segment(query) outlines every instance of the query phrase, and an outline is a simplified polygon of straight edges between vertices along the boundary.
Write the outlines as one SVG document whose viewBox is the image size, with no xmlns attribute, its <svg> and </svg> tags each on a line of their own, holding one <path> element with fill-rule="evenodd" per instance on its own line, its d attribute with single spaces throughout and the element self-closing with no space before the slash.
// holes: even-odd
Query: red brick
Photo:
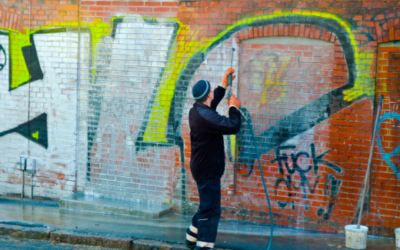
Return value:
<svg viewBox="0 0 400 250">
<path fill-rule="evenodd" d="M 395 30 L 395 38 L 396 40 L 400 40 L 400 29 L 396 29 L 398 30 Z"/>
<path fill-rule="evenodd" d="M 104 7 L 95 6 L 91 6 L 90 8 L 89 6 L 89 10 L 96 11 L 104 11 Z"/>
<path fill-rule="evenodd" d="M 315 39 L 319 39 L 320 37 L 320 29 L 318 28 L 316 28 L 314 37 Z"/>
<path fill-rule="evenodd" d="M 263 36 L 267 37 L 268 35 L 268 26 L 264 26 L 263 29 Z"/>
<path fill-rule="evenodd" d="M 151 7 L 137 7 L 137 11 L 140 12 L 153 12 L 153 8 Z"/>
<path fill-rule="evenodd" d="M 144 6 L 144 2 L 128 2 L 128 5 L 131 6 Z"/>
<path fill-rule="evenodd" d="M 330 42 L 335 43 L 336 43 L 337 39 L 336 40 L 336 35 L 333 33 L 331 33 L 331 37 Z"/>
<path fill-rule="evenodd" d="M 331 32 L 327 31 L 325 35 L 325 39 L 323 40 L 327 41 L 330 41 L 331 36 Z"/>
<path fill-rule="evenodd" d="M 82 0 L 81 5 L 94 5 L 97 3 L 94 1 L 83 1 Z"/>
<path fill-rule="evenodd" d="M 400 47 L 380 47 L 379 50 L 379 52 L 392 52 L 396 53 L 400 52 Z"/>
<path fill-rule="evenodd" d="M 161 6 L 161 3 L 159 2 L 147 2 L 146 1 L 145 6 Z"/>
<path fill-rule="evenodd" d="M 300 37 L 304 37 L 305 33 L 305 24 L 301 24 L 300 26 L 299 35 Z"/>
<path fill-rule="evenodd" d="M 249 38 L 249 31 L 250 30 L 246 29 L 244 31 L 244 38 L 247 39 Z"/>
<path fill-rule="evenodd" d="M 279 24 L 278 27 L 279 31 L 278 32 L 279 36 L 283 36 L 284 34 L 284 24 Z"/>
<path fill-rule="evenodd" d="M 251 44 L 251 48 L 254 49 L 268 49 L 269 47 L 269 45 L 267 44 Z"/>
<path fill-rule="evenodd" d="M 264 35 L 263 31 L 265 27 L 258 27 L 258 35 L 261 37 L 265 36 Z"/>
<path fill-rule="evenodd" d="M 304 50 L 302 51 L 306 50 L 309 50 L 309 46 L 307 45 L 289 45 L 289 50 Z"/>
<path fill-rule="evenodd" d="M 103 17 L 111 16 L 111 12 L 96 12 L 96 16 Z"/>
<path fill-rule="evenodd" d="M 278 36 L 279 32 L 279 27 L 276 25 L 274 25 L 273 30 L 273 34 L 274 36 Z"/>
<path fill-rule="evenodd" d="M 179 3 L 177 2 L 162 2 L 162 6 L 179 6 Z M 215 7 L 217 6 L 212 6 Z"/>
<path fill-rule="evenodd" d="M 294 36 L 294 26 L 295 28 L 294 24 L 290 24 L 289 35 L 290 36 Z"/>
<path fill-rule="evenodd" d="M 375 25 L 377 35 L 378 41 L 378 43 L 383 41 L 383 38 L 382 29 L 379 23 L 376 22 Z"/>
<path fill-rule="evenodd" d="M 400 29 L 400 18 L 396 18 L 395 20 L 394 18 L 394 28 L 396 29 Z"/>
<path fill-rule="evenodd" d="M 311 30 L 310 25 L 306 25 L 305 28 L 305 30 L 304 37 L 309 38 L 310 36 L 310 28 Z"/>
<path fill-rule="evenodd" d="M 42 5 L 41 8 L 43 10 L 55 10 L 56 7 L 53 5 Z"/>
<path fill-rule="evenodd" d="M 294 32 L 294 36 L 296 37 L 299 36 L 299 32 L 300 28 L 299 24 L 295 24 Z"/>
<path fill-rule="evenodd" d="M 254 32 L 254 36 L 255 38 L 259 37 L 259 30 L 257 26 L 255 29 L 254 27 L 253 34 Z"/>
<path fill-rule="evenodd" d="M 315 34 L 316 26 L 315 25 L 311 25 L 309 38 L 315 39 L 313 38 L 315 38 Z"/>
<path fill-rule="evenodd" d="M 388 21 L 389 37 L 389 41 L 393 41 L 395 40 L 394 33 L 394 19 L 391 19 L 389 20 Z"/>
<path fill-rule="evenodd" d="M 160 7 L 158 8 L 154 8 L 154 12 L 169 12 L 170 10 L 170 8 L 166 7 Z"/>
<path fill-rule="evenodd" d="M 253 27 L 250 27 L 249 30 L 249 36 L 250 38 L 254 38 L 254 31 Z"/>
<path fill-rule="evenodd" d="M 241 8 L 224 8 L 224 12 L 229 13 L 241 13 Z"/>
<path fill-rule="evenodd" d="M 241 31 L 239 33 L 239 38 L 240 40 L 244 40 L 245 38 L 244 37 L 244 33 L 245 32 Z"/>
<path fill-rule="evenodd" d="M 285 24 L 287 25 L 284 25 L 284 36 L 289 36 L 289 25 Z"/>
<path fill-rule="evenodd" d="M 64 6 L 63 9 L 66 10 L 79 11 L 79 6 Z"/>
<path fill-rule="evenodd" d="M 112 3 L 111 1 L 97 1 L 97 5 L 100 6 L 105 5 L 109 6 L 113 4 Z"/>
<path fill-rule="evenodd" d="M 321 40 L 325 40 L 327 31 L 326 29 L 321 29 L 321 32 L 319 38 Z"/>
</svg>

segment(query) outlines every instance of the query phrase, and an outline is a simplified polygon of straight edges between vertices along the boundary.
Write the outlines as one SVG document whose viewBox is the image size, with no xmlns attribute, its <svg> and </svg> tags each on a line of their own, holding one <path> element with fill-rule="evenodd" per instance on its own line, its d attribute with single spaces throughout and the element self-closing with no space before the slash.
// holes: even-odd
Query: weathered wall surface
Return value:
<svg viewBox="0 0 400 250">
<path fill-rule="evenodd" d="M 35 195 L 58 198 L 76 191 L 91 195 L 138 201 L 172 204 L 178 213 L 192 213 L 198 204 L 196 187 L 190 173 L 190 141 L 187 114 L 193 102 L 190 95 L 192 84 L 205 77 L 217 86 L 232 57 L 238 75 L 232 90 L 242 101 L 242 109 L 254 126 L 276 224 L 333 231 L 342 230 L 344 225 L 354 222 L 362 205 L 367 209 L 362 223 L 370 226 L 374 235 L 392 235 L 393 229 L 400 226 L 399 170 L 400 78 L 400 1 L 181 1 L 77 1 L 1 0 L 0 8 L 0 194 L 20 193 L 21 173 L 17 168 L 18 157 L 25 156 L 37 160 L 37 174 L 33 177 Z M 269 222 L 268 209 L 249 128 L 245 123 L 239 135 L 226 137 L 226 172 L 223 178 L 223 217 L 265 222 Z M 381 94 L 384 98 L 374 153 L 370 188 L 365 204 L 358 204 L 368 160 L 376 107 Z M 223 99 L 219 111 L 226 115 L 227 108 Z M 25 180 L 27 185 L 31 180 L 29 175 Z"/>
</svg>

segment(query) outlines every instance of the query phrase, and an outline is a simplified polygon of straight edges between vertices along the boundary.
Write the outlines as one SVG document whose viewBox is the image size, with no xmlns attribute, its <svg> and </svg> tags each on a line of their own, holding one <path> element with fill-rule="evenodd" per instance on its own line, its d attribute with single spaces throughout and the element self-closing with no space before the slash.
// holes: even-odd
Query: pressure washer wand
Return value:
<svg viewBox="0 0 400 250">
<path fill-rule="evenodd" d="M 228 91 L 227 98 L 229 99 L 232 95 L 232 74 L 229 74 L 229 80 L 228 82 L 229 86 L 227 87 L 230 87 Z M 235 50 L 235 48 L 232 48 L 231 64 L 231 68 L 233 64 L 233 53 Z"/>
</svg>

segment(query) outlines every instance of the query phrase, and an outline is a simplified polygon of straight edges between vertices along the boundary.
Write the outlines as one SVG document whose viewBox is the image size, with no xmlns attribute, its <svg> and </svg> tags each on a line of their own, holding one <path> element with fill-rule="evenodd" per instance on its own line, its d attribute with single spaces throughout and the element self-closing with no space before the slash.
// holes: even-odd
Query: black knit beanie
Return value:
<svg viewBox="0 0 400 250">
<path fill-rule="evenodd" d="M 207 97 L 207 96 L 210 92 L 211 86 L 209 82 L 205 80 L 200 80 L 193 86 L 192 91 L 193 98 L 197 101 L 204 101 Z"/>
</svg>

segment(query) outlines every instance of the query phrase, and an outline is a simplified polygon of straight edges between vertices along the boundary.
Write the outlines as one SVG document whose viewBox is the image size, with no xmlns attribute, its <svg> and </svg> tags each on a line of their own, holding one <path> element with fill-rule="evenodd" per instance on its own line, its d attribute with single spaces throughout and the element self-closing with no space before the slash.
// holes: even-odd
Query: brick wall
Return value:
<svg viewBox="0 0 400 250">
<path fill-rule="evenodd" d="M 21 176 L 16 163 L 20 156 L 37 159 L 39 172 L 34 177 L 35 195 L 56 198 L 78 191 L 85 194 L 130 200 L 171 204 L 178 213 L 192 214 L 198 204 L 197 190 L 190 172 L 190 144 L 187 114 L 193 102 L 190 95 L 192 84 L 205 77 L 216 87 L 230 62 L 233 48 L 233 65 L 238 71 L 233 90 L 243 102 L 243 110 L 254 126 L 276 224 L 342 232 L 343 226 L 355 221 L 360 207 L 364 204 L 367 210 L 362 223 L 368 225 L 374 235 L 391 236 L 399 223 L 397 191 L 399 155 L 398 134 L 399 113 L 398 66 L 400 31 L 400 3 L 396 1 L 202 1 L 188 2 L 166 1 L 46 1 L 2 0 L 0 6 L 0 119 L 0 165 L 0 192 L 4 195 L 20 192 Z M 249 130 L 245 124 L 239 135 L 225 138 L 227 168 L 223 180 L 223 217 L 263 222 L 269 222 L 268 208 Z M 365 204 L 358 203 L 367 166 L 376 106 L 380 95 L 385 96 L 374 153 L 371 186 Z M 226 100 L 222 100 L 219 112 L 227 114 Z"/>
</svg>

